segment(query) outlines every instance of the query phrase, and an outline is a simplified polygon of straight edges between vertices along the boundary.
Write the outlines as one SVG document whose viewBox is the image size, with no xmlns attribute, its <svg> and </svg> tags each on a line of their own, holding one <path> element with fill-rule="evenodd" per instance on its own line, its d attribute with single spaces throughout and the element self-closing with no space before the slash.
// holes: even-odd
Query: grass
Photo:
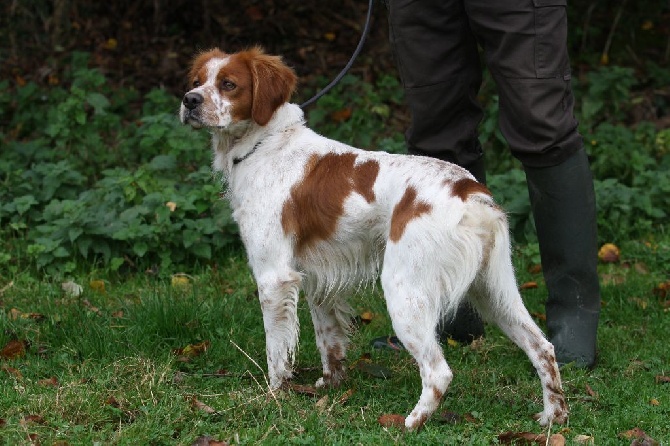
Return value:
<svg viewBox="0 0 670 446">
<path fill-rule="evenodd" d="M 544 432 L 530 416 L 541 409 L 540 384 L 527 358 L 495 328 L 488 326 L 486 339 L 471 346 L 445 345 L 445 354 L 456 376 L 438 412 L 460 419 L 454 425 L 435 415 L 419 433 L 406 433 L 397 428 L 380 426 L 377 419 L 383 414 L 408 414 L 418 396 L 419 376 L 408 354 L 371 351 L 369 339 L 391 332 L 378 287 L 356 297 L 355 308 L 376 315 L 355 333 L 349 357 L 350 376 L 341 388 L 321 391 L 316 396 L 299 392 L 268 393 L 265 381 L 264 333 L 253 281 L 242 255 L 233 253 L 217 267 L 204 268 L 186 280 L 144 276 L 122 277 L 93 272 L 74 279 L 85 287 L 81 297 L 68 296 L 58 283 L 38 280 L 18 274 L 11 285 L 7 279 L 0 281 L 0 348 L 14 339 L 28 342 L 25 354 L 0 360 L 0 443 L 57 445 L 110 444 L 189 445 L 204 434 L 232 444 L 495 444 L 504 432 Z M 662 444 L 670 444 L 670 384 L 660 384 L 655 377 L 670 375 L 668 310 L 652 291 L 662 279 L 664 267 L 656 264 L 653 252 L 642 247 L 634 264 L 600 265 L 604 284 L 598 368 L 590 372 L 568 367 L 563 368 L 564 385 L 572 413 L 568 425 L 551 427 L 574 445 L 579 435 L 590 437 L 595 444 L 630 444 L 623 434 L 637 427 Z M 301 339 L 296 368 L 296 383 L 311 386 L 319 375 L 319 359 L 306 303 L 300 301 Z M 519 282 L 537 281 L 540 287 L 522 292 L 531 311 L 542 313 L 545 290 L 540 276 L 525 272 L 529 257 L 518 252 Z M 183 349 L 208 341 L 209 349 L 191 357 Z M 369 372 L 383 366 L 393 373 L 388 379 L 377 378 Z M 368 353 L 370 363 L 356 361 Z"/>
</svg>

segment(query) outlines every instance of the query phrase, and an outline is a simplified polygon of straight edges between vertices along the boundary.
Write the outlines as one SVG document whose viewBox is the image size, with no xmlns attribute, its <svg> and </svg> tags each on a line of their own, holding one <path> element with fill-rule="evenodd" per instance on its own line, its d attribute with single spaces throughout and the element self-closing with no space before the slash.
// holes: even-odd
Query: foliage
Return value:
<svg viewBox="0 0 670 446">
<path fill-rule="evenodd" d="M 541 408 L 541 387 L 534 369 L 521 350 L 493 326 L 488 326 L 485 338 L 470 345 L 444 343 L 445 354 L 455 376 L 440 408 L 418 434 L 378 425 L 381 414 L 407 415 L 421 392 L 417 365 L 407 353 L 373 350 L 369 340 L 392 330 L 380 289 L 357 291 L 351 304 L 368 321 L 355 330 L 346 364 L 349 376 L 339 388 L 317 390 L 312 387 L 321 372 L 308 305 L 301 299 L 298 305 L 301 336 L 294 383 L 304 386 L 303 392 L 286 390 L 269 394 L 265 380 L 265 334 L 254 283 L 241 256 L 222 257 L 216 268 L 204 268 L 184 281 L 137 274 L 120 281 L 90 273 L 74 277 L 84 286 L 80 297 L 62 291 L 59 281 L 35 281 L 28 273 L 17 276 L 11 287 L 2 283 L 0 311 L 0 434 L 3 444 L 164 444 L 194 444 L 197 437 L 205 435 L 234 444 L 445 444 L 494 445 L 503 432 L 545 432 L 531 416 Z M 595 444 L 621 444 L 623 434 L 637 427 L 659 442 L 665 441 L 670 430 L 668 380 L 667 317 L 669 297 L 658 284 L 668 278 L 661 272 L 669 257 L 670 240 L 665 236 L 653 244 L 621 245 L 621 263 L 600 265 L 603 287 L 598 367 L 590 372 L 568 366 L 562 368 L 563 387 L 571 410 L 568 430 L 553 425 L 551 432 L 565 435 L 566 444 L 579 444 L 590 436 Z M 535 282 L 538 288 L 521 291 L 530 310 L 541 325 L 546 291 L 540 272 L 529 272 L 527 266 L 536 264 L 535 253 L 531 251 L 515 258 L 520 283 Z M 384 380 L 371 372 L 375 366 L 391 372 Z M 7 347 L 13 342 L 22 348 L 12 354 Z"/>
<path fill-rule="evenodd" d="M 49 273 L 72 272 L 81 261 L 96 262 L 117 269 L 122 266 L 147 268 L 156 265 L 169 272 L 174 265 L 210 260 L 223 249 L 237 243 L 236 230 L 226 204 L 219 199 L 221 186 L 211 175 L 208 135 L 181 126 L 170 111 L 177 108 L 177 99 L 160 90 L 153 90 L 144 96 L 142 112 L 136 111 L 137 94 L 131 90 L 110 91 L 104 77 L 98 71 L 76 66 L 83 55 L 74 55 L 71 88 L 53 88 L 45 91 L 30 83 L 11 91 L 6 81 L 0 87 L 3 121 L 7 123 L 3 136 L 3 156 L 0 163 L 0 221 L 4 243 L 0 248 L 0 262 L 18 268 L 32 265 Z"/>
<path fill-rule="evenodd" d="M 341 81 L 335 86 L 331 92 L 320 99 L 317 108 L 309 109 L 308 118 L 309 125 L 328 137 L 345 142 L 356 147 L 367 148 L 374 148 L 396 153 L 405 151 L 402 135 L 397 131 L 397 126 L 389 125 L 389 120 L 393 119 L 394 110 L 402 103 L 402 91 L 396 76 L 386 74 L 380 77 L 374 85 L 351 75 L 345 75 Z"/>
<path fill-rule="evenodd" d="M 221 185 L 211 176 L 208 135 L 179 125 L 176 118 L 177 98 L 157 88 L 142 96 L 131 88 L 113 88 L 99 71 L 89 68 L 88 53 L 74 53 L 63 86 L 42 87 L 30 82 L 14 88 L 6 81 L 0 82 L 0 113 L 3 150 L 0 166 L 0 267 L 16 271 L 27 267 L 53 274 L 64 274 L 91 262 L 105 267 L 140 270 L 157 266 L 166 274 L 179 267 L 210 261 L 226 249 L 239 243 L 227 204 L 219 199 Z M 644 121 L 631 126 L 625 124 L 634 105 L 640 102 L 639 83 L 657 88 L 669 78 L 658 66 L 648 63 L 647 77 L 640 81 L 630 69 L 611 66 L 593 70 L 574 86 L 582 130 L 592 163 L 597 194 L 599 235 L 604 242 L 644 236 L 657 230 L 667 218 L 670 201 L 670 133 Z M 348 74 L 336 88 L 308 110 L 308 124 L 323 134 L 358 147 L 377 148 L 395 153 L 404 153 L 402 91 L 394 75 L 381 75 L 373 85 Z M 487 155 L 488 183 L 499 201 L 508 212 L 515 239 L 522 244 L 536 240 L 524 176 L 517 161 L 512 158 L 497 125 L 497 97 L 489 74 L 485 75 L 483 92 L 484 118 L 479 131 Z M 659 98 L 656 105 L 663 111 L 666 105 Z"/>
</svg>

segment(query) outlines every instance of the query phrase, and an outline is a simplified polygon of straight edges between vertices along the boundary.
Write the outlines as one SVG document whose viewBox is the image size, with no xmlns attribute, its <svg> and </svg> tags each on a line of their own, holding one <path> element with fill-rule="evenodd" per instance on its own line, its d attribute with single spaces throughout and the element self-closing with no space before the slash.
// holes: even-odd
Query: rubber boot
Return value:
<svg viewBox="0 0 670 446">
<path fill-rule="evenodd" d="M 452 339 L 462 343 L 469 343 L 476 339 L 481 338 L 484 334 L 484 325 L 480 316 L 468 303 L 464 303 L 458 308 L 454 317 L 449 320 L 442 321 L 437 330 L 440 340 L 444 342 L 451 338 Z M 486 184 L 486 177 L 484 157 L 483 156 L 474 162 L 464 166 L 480 183 Z"/>
<path fill-rule="evenodd" d="M 577 366 L 591 368 L 595 365 L 597 329 L 600 309 L 600 292 L 597 271 L 597 236 L 595 196 L 592 176 L 585 150 L 581 149 L 561 164 L 544 168 L 525 168 L 532 210 L 535 221 L 540 249 L 543 272 L 548 291 L 548 299 L 546 305 L 547 328 L 549 339 L 553 344 L 559 364 L 573 363 Z"/>
</svg>

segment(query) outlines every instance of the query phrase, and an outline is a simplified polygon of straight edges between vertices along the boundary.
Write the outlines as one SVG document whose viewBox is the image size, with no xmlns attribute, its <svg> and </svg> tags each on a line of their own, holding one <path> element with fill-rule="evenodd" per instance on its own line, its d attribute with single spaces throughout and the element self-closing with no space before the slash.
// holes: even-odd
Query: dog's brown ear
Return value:
<svg viewBox="0 0 670 446">
<path fill-rule="evenodd" d="M 253 87 L 252 110 L 252 119 L 261 126 L 266 125 L 277 108 L 289 100 L 295 89 L 297 82 L 297 77 L 294 71 L 282 62 L 281 57 L 264 54 L 260 48 L 255 48 L 250 51 L 249 63 L 252 76 Z"/>
</svg>

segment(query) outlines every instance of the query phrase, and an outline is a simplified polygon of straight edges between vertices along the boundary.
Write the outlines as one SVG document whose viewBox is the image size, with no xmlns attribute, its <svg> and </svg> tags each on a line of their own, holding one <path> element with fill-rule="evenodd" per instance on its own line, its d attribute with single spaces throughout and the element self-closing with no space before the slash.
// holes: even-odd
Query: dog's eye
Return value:
<svg viewBox="0 0 670 446">
<path fill-rule="evenodd" d="M 235 89 L 237 85 L 232 82 L 227 80 L 224 80 L 221 84 L 221 89 L 227 91 L 231 91 Z"/>
<path fill-rule="evenodd" d="M 200 83 L 197 79 L 193 81 L 192 86 L 195 88 L 200 86 Z"/>
</svg>

